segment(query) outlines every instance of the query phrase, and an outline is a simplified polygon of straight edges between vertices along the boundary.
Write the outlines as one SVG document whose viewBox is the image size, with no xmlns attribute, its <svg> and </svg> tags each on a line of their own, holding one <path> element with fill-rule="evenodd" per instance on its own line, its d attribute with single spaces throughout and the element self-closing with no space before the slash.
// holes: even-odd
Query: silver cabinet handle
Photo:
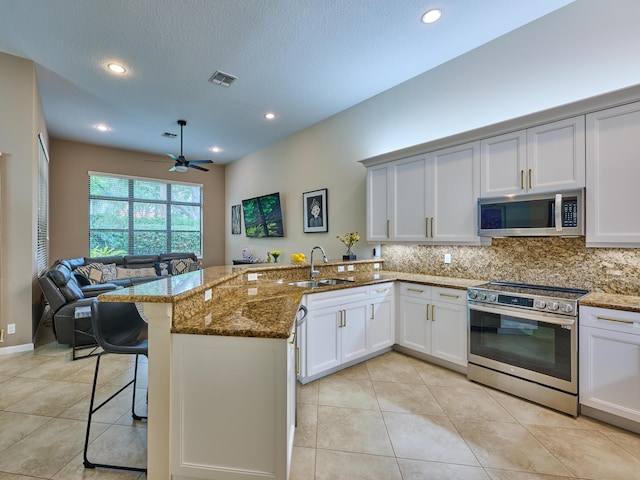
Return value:
<svg viewBox="0 0 640 480">
<path fill-rule="evenodd" d="M 435 322 L 435 304 L 432 304 L 432 314 L 431 318 L 432 322 Z"/>
<path fill-rule="evenodd" d="M 415 292 L 420 293 L 424 293 L 424 290 L 409 288 L 407 288 L 407 291 Z"/>
<path fill-rule="evenodd" d="M 524 190 L 524 170 L 521 170 L 520 175 L 520 180 L 521 190 Z"/>
<path fill-rule="evenodd" d="M 429 321 L 430 321 L 429 314 L 429 310 L 430 304 L 426 304 L 426 320 Z"/>
<path fill-rule="evenodd" d="M 530 190 L 532 187 L 532 169 L 529 169 L 528 172 L 528 186 Z"/>
<path fill-rule="evenodd" d="M 372 302 L 371 307 L 371 315 L 370 320 L 374 320 L 375 319 L 374 316 L 375 316 L 374 309 L 374 305 Z"/>
<path fill-rule="evenodd" d="M 387 223 L 387 235 L 386 233 L 387 238 L 390 238 L 390 221 L 388 218 Z"/>
<path fill-rule="evenodd" d="M 346 310 L 343 310 L 343 327 L 346 327 L 347 325 L 346 318 L 347 320 L 346 314 Z"/>
</svg>

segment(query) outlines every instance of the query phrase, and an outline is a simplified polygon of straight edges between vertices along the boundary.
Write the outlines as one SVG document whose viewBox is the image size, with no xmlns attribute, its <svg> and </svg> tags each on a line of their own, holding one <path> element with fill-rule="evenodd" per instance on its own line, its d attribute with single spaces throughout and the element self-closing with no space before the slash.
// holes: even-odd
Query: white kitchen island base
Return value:
<svg viewBox="0 0 640 480">
<path fill-rule="evenodd" d="M 284 480 L 288 478 L 295 425 L 295 381 L 294 348 L 289 339 L 282 339 L 172 334 L 171 461 L 172 478 L 177 480 L 200 479 L 229 480 L 271 479 Z"/>
</svg>

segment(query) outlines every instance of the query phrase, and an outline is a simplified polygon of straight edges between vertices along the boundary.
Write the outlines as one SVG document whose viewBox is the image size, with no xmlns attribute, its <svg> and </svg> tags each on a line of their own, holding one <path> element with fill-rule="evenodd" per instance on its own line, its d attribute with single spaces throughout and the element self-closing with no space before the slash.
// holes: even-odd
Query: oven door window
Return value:
<svg viewBox="0 0 640 480">
<path fill-rule="evenodd" d="M 490 359 L 503 364 L 515 366 L 567 381 L 571 381 L 572 368 L 571 353 L 572 349 L 571 340 L 571 328 L 566 326 L 546 322 L 520 318 L 515 316 L 469 309 L 470 326 L 469 349 L 471 354 Z"/>
</svg>

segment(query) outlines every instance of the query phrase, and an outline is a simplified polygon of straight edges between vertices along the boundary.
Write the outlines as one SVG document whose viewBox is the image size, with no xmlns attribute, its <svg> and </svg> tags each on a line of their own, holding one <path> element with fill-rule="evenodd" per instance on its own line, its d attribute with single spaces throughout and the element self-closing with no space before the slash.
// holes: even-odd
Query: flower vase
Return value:
<svg viewBox="0 0 640 480">
<path fill-rule="evenodd" d="M 356 260 L 356 255 L 351 252 L 351 246 L 348 246 L 348 247 L 347 251 L 345 255 L 343 255 L 343 261 L 347 261 Z"/>
<path fill-rule="evenodd" d="M 272 255 L 274 259 L 274 263 L 278 263 L 278 256 L 272 254 Z"/>
</svg>

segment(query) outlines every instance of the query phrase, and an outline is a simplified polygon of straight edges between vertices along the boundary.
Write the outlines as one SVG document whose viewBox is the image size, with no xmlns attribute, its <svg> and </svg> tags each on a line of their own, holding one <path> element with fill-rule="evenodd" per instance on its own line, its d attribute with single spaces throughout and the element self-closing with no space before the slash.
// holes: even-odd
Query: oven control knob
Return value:
<svg viewBox="0 0 640 480">
<path fill-rule="evenodd" d="M 468 292 L 468 296 L 470 299 L 474 299 L 478 296 L 477 291 L 472 290 Z"/>
<path fill-rule="evenodd" d="M 536 300 L 534 303 L 534 308 L 543 309 L 546 307 L 546 302 L 543 300 Z"/>
<path fill-rule="evenodd" d="M 490 294 L 489 297 L 489 301 L 492 302 L 496 302 L 497 298 L 497 295 L 495 294 Z"/>
<path fill-rule="evenodd" d="M 478 296 L 479 299 L 482 300 L 486 300 L 487 297 L 485 293 L 480 293 Z"/>
<path fill-rule="evenodd" d="M 563 312 L 570 313 L 573 311 L 573 306 L 570 304 L 565 304 L 567 305 L 563 305 L 563 306 L 561 309 Z"/>
<path fill-rule="evenodd" d="M 557 310 L 559 309 L 559 305 L 558 302 L 552 302 L 552 303 L 548 305 L 548 308 L 553 311 Z"/>
</svg>

